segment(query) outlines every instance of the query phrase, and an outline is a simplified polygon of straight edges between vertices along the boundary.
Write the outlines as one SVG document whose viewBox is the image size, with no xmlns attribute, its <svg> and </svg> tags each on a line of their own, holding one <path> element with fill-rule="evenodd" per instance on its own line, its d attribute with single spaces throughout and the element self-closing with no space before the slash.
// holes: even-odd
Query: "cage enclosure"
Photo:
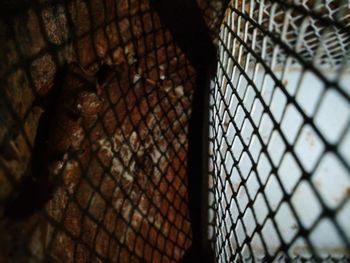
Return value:
<svg viewBox="0 0 350 263">
<path fill-rule="evenodd" d="M 350 252 L 350 131 L 349 83 L 350 77 L 350 6 L 346 0 L 211 0 L 65 0 L 5 1 L 1 4 L 0 35 L 0 262 L 194 262 L 198 261 L 233 262 L 349 262 Z M 217 50 L 216 66 L 209 63 L 213 42 Z"/>
<path fill-rule="evenodd" d="M 349 262 L 350 219 L 349 128 L 350 113 L 349 100 L 349 87 L 350 7 L 348 1 L 244 1 L 230 1 L 220 30 L 218 71 L 210 92 L 210 198 L 210 236 L 219 262 L 271 262 L 292 262 Z"/>
</svg>

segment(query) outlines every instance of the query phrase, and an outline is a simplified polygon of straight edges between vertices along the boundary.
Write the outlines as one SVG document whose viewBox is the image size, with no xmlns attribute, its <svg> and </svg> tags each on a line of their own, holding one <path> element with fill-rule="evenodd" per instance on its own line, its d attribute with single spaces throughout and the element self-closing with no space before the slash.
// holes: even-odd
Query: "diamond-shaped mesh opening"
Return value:
<svg viewBox="0 0 350 263">
<path fill-rule="evenodd" d="M 207 231 L 218 262 L 324 261 L 349 262 L 350 175 L 349 42 L 350 12 L 348 1 L 220 0 L 216 1 L 196 0 L 218 51 L 217 73 L 209 94 L 209 136 L 198 149 L 205 149 L 209 143 L 209 192 L 191 196 L 189 190 L 200 176 L 188 172 L 191 161 L 200 159 L 188 153 L 190 138 L 200 138 L 201 134 L 189 134 L 191 115 L 204 120 L 206 109 L 194 108 L 193 94 L 205 95 L 205 87 L 198 87 L 198 75 L 190 60 L 193 54 L 186 54 L 169 30 L 150 6 L 149 1 L 81 0 L 56 1 L 52 0 L 20 1 L 15 0 L 2 3 L 0 23 L 0 150 L 0 262 L 178 262 L 195 243 L 205 242 Z M 202 224 L 206 213 L 205 194 L 209 199 L 209 224 L 207 230 Z M 223 21 L 220 14 L 229 2 Z M 202 155 L 192 147 L 193 155 Z M 202 199 L 202 204 L 190 202 Z"/>
<path fill-rule="evenodd" d="M 197 72 L 171 33 L 149 1 L 119 0 L 41 0 L 37 1 L 5 1 L 1 3 L 0 34 L 0 150 L 0 262 L 179 262 L 194 241 L 189 207 L 187 171 L 188 155 L 188 134 L 193 94 L 196 89 Z M 196 1 L 213 37 L 217 36 L 224 3 L 220 1 Z"/>
<path fill-rule="evenodd" d="M 266 1 L 232 0 L 228 5 L 220 31 L 218 71 L 210 90 L 209 165 L 209 235 L 218 262 L 346 262 L 350 261 L 349 212 L 350 167 L 348 146 L 350 130 L 349 84 L 350 12 L 348 1 Z"/>
</svg>

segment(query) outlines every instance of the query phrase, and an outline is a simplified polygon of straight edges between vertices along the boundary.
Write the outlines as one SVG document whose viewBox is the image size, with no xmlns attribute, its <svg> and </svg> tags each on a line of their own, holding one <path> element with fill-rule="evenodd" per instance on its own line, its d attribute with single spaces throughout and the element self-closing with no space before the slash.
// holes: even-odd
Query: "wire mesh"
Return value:
<svg viewBox="0 0 350 263">
<path fill-rule="evenodd" d="M 188 207 L 186 174 L 187 160 L 187 132 L 196 73 L 156 14 L 149 8 L 148 1 L 77 0 L 63 1 L 44 0 L 2 2 L 0 25 L 0 150 L 0 214 L 12 214 L 12 219 L 2 218 L 0 224 L 0 262 L 161 262 L 178 261 L 189 247 L 192 239 Z M 345 1 L 329 1 L 231 0 L 217 37 L 223 1 L 199 1 L 198 5 L 219 47 L 218 71 L 210 95 L 210 236 L 218 261 L 258 261 L 323 260 L 345 262 L 349 261 L 349 155 L 349 34 L 349 4 Z M 31 196 L 15 207 L 11 201 L 25 192 L 29 185 Z M 104 64 L 113 64 L 101 78 L 96 78 Z M 53 90 L 60 90 L 49 104 L 45 99 Z M 38 144 L 38 135 L 48 130 L 47 138 Z M 45 182 L 43 171 L 55 177 Z M 79 88 L 75 94 L 68 91 L 73 87 Z M 29 184 L 22 185 L 26 178 L 31 178 Z M 22 215 L 34 212 L 28 219 Z M 67 71 L 60 71 L 72 62 Z"/>
<path fill-rule="evenodd" d="M 350 165 L 349 152 L 350 124 L 349 89 L 350 7 L 347 1 L 326 1 L 232 0 L 227 8 L 220 32 L 218 72 L 210 91 L 210 114 L 209 185 L 210 215 L 209 234 L 218 262 L 320 262 L 349 262 L 350 232 L 349 226 L 350 210 Z"/>
<path fill-rule="evenodd" d="M 7 1 L 2 2 L 0 24 L 0 86 L 0 216 L 0 262 L 178 262 L 192 243 L 191 225 L 189 217 L 186 173 L 187 161 L 187 133 L 196 73 L 184 54 L 174 42 L 170 33 L 161 23 L 156 13 L 150 9 L 148 1 L 80 0 L 57 1 L 53 0 Z M 197 1 L 213 30 L 219 21 L 209 22 L 223 5 Z"/>
</svg>

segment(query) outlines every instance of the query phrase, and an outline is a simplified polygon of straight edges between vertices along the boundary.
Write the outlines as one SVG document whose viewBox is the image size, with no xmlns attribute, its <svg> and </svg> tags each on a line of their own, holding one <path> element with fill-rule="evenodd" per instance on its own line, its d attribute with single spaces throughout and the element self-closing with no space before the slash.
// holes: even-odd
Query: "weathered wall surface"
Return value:
<svg viewBox="0 0 350 263">
<path fill-rule="evenodd" d="M 65 165 L 61 172 L 62 182 L 43 212 L 36 213 L 28 219 L 17 222 L 1 219 L 0 226 L 0 261 L 26 262 L 30 256 L 35 263 L 50 258 L 55 262 L 126 262 L 130 261 L 167 262 L 179 260 L 191 243 L 191 232 L 188 217 L 186 179 L 187 123 L 189 119 L 195 72 L 180 50 L 174 44 L 168 31 L 161 26 L 158 16 L 149 9 L 148 1 L 81 0 L 57 1 L 40 0 L 4 3 L 0 21 L 0 146 L 0 216 L 7 202 L 18 193 L 18 184 L 27 175 L 39 119 L 47 109 L 41 104 L 50 90 L 54 89 L 58 71 L 68 63 L 77 62 L 92 74 L 96 71 L 101 63 L 117 64 L 118 74 L 105 88 L 95 93 L 80 94 L 77 106 L 83 107 L 83 113 L 72 127 L 60 119 L 54 120 L 60 125 L 69 129 L 59 142 L 68 149 L 61 159 Z M 217 14 L 209 10 L 206 16 L 208 23 Z M 205 1 L 199 1 L 203 11 L 206 5 Z M 93 107 L 98 100 L 98 111 Z"/>
</svg>

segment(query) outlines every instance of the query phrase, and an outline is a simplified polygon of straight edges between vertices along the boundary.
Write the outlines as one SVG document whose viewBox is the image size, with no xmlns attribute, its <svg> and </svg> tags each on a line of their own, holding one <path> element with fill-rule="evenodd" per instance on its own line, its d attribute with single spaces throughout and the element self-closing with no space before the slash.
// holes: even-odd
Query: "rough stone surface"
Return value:
<svg viewBox="0 0 350 263">
<path fill-rule="evenodd" d="M 50 1 L 25 1 L 16 9 L 17 1 L 13 1 L 13 7 L 5 6 L 4 15 L 0 20 L 0 37 L 7 40 L 0 42 L 0 168 L 0 217 L 6 202 L 19 191 L 17 185 L 24 177 L 29 165 L 38 123 L 45 109 L 44 102 L 47 94 L 56 86 L 57 74 L 67 63 L 76 62 L 93 75 L 103 63 L 114 64 L 115 77 L 105 86 L 99 85 L 94 92 L 88 90 L 75 97 L 66 96 L 62 104 L 73 100 L 80 114 L 79 120 L 75 121 L 63 115 L 54 120 L 57 125 L 50 147 L 65 153 L 60 161 L 50 164 L 51 171 L 59 171 L 61 182 L 44 209 L 21 221 L 15 222 L 0 218 L 0 262 L 44 262 L 50 259 L 54 262 L 170 262 L 178 261 L 191 243 L 191 228 L 188 217 L 186 181 L 187 127 L 195 77 L 195 72 L 180 50 L 173 42 L 170 33 L 162 27 L 157 15 L 150 10 L 147 0 L 138 1 L 92 0 Z M 214 32 L 217 25 L 217 16 L 220 6 L 206 1 L 198 1 L 209 27 Z"/>
</svg>

